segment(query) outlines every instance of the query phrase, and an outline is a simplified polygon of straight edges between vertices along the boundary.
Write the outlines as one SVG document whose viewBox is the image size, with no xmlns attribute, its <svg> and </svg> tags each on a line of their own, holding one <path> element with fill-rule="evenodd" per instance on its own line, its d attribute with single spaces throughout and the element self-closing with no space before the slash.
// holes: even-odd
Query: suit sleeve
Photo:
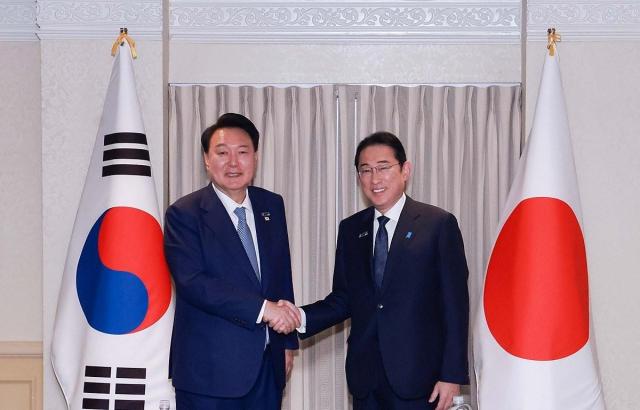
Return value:
<svg viewBox="0 0 640 410">
<path fill-rule="evenodd" d="M 330 294 L 322 300 L 309 305 L 302 306 L 306 316 L 306 332 L 299 335 L 301 339 L 305 339 L 314 335 L 347 319 L 351 316 L 349 301 L 344 247 L 345 237 L 343 226 L 344 222 L 341 222 L 339 229 L 335 260 L 332 290 Z"/>
<path fill-rule="evenodd" d="M 467 286 L 468 272 L 462 236 L 455 217 L 450 213 L 441 226 L 438 245 L 439 271 L 441 287 L 441 302 L 443 307 L 444 347 L 441 368 L 441 381 L 459 384 L 469 384 L 468 367 L 468 347 L 469 305 L 468 287 Z"/>
<path fill-rule="evenodd" d="M 284 231 L 283 235 L 284 239 L 284 254 L 282 263 L 285 270 L 285 288 L 283 292 L 283 298 L 289 301 L 295 305 L 294 290 L 293 291 L 292 275 L 290 251 L 284 204 L 281 196 L 278 196 L 279 202 L 284 223 Z M 299 345 L 295 331 L 285 336 L 285 348 L 292 350 L 298 349 Z"/>
<path fill-rule="evenodd" d="M 223 280 L 205 274 L 205 262 L 199 234 L 197 218 L 186 211 L 175 206 L 171 206 L 167 210 L 165 218 L 165 225 L 164 246 L 166 259 L 173 277 L 177 294 L 189 303 L 203 311 L 223 318 L 237 325 L 250 329 L 260 326 L 256 321 L 264 300 L 258 292 L 239 288 Z"/>
</svg>

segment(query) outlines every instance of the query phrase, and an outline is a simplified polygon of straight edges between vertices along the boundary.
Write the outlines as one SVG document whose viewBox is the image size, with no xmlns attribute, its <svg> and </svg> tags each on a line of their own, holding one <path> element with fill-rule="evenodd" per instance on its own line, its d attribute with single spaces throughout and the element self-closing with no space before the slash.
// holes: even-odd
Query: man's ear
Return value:
<svg viewBox="0 0 640 410">
<path fill-rule="evenodd" d="M 402 166 L 401 172 L 402 172 L 405 182 L 409 182 L 408 181 L 411 176 L 412 172 L 412 163 L 409 161 L 405 161 L 405 162 Z"/>
</svg>

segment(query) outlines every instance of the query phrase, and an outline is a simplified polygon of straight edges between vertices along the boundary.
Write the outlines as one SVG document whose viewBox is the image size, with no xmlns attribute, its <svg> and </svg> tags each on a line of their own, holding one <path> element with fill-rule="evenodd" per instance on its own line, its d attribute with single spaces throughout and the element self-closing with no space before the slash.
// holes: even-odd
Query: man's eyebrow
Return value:
<svg viewBox="0 0 640 410">
<path fill-rule="evenodd" d="M 385 159 L 376 162 L 377 164 L 381 164 L 390 163 L 390 161 Z M 361 163 L 358 165 L 361 166 L 365 165 L 370 166 L 370 164 L 365 162 Z"/>
<path fill-rule="evenodd" d="M 226 143 L 219 143 L 214 146 L 216 147 L 226 147 L 230 146 Z M 250 144 L 239 144 L 241 145 L 237 145 L 237 147 L 241 148 L 245 148 L 250 146 Z"/>
</svg>

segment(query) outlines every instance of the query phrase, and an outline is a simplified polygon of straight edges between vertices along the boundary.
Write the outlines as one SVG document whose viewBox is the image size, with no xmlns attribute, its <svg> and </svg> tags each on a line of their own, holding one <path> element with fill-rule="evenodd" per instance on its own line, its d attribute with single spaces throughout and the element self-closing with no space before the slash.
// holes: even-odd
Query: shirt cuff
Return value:
<svg viewBox="0 0 640 410">
<path fill-rule="evenodd" d="M 259 315 L 256 321 L 256 324 L 258 324 L 262 323 L 263 316 L 265 311 L 266 305 L 267 300 L 265 299 L 262 305 L 262 307 L 259 313 Z"/>
<path fill-rule="evenodd" d="M 301 317 L 301 326 L 295 330 L 299 333 L 306 333 L 306 315 L 305 311 L 301 308 L 298 307 Z"/>
</svg>

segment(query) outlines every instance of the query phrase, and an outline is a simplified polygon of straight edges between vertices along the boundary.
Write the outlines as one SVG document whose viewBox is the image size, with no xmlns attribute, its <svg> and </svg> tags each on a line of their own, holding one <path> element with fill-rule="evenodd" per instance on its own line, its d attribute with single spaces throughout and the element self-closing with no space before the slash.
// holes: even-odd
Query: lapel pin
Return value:
<svg viewBox="0 0 640 410">
<path fill-rule="evenodd" d="M 263 217 L 265 221 L 270 221 L 270 213 L 268 212 L 262 212 L 261 214 Z"/>
<path fill-rule="evenodd" d="M 362 238 L 368 235 L 368 231 L 367 231 L 360 233 L 358 236 L 358 238 Z"/>
<path fill-rule="evenodd" d="M 411 231 L 407 232 L 407 233 L 405 237 L 405 239 L 411 239 L 411 238 L 413 234 L 413 233 L 414 232 Z"/>
</svg>

